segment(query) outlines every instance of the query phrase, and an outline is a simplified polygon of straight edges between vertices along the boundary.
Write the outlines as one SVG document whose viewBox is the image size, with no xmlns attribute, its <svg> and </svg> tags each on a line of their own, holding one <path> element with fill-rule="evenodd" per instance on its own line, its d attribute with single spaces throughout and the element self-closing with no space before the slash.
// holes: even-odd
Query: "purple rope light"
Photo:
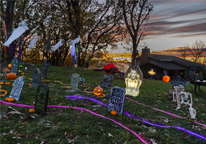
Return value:
<svg viewBox="0 0 206 144">
<path fill-rule="evenodd" d="M 140 141 L 144 143 L 145 144 L 150 144 L 148 143 L 139 135 L 133 131 L 131 130 L 127 127 L 116 121 L 112 119 L 99 114 L 93 112 L 87 109 L 76 107 L 63 106 L 55 105 L 48 105 L 48 107 L 57 108 L 71 108 L 79 110 L 83 110 L 94 115 L 101 117 L 105 119 L 107 119 L 114 122 L 115 123 L 127 130 L 134 134 L 134 135 L 140 139 Z M 0 99 L 0 103 L 7 105 L 12 105 L 21 107 L 25 107 L 34 108 L 34 106 L 28 105 L 19 104 L 15 104 L 7 102 L 1 101 Z M 99 103 L 101 103 L 100 101 Z"/>
<path fill-rule="evenodd" d="M 183 117 L 176 115 L 172 113 L 167 112 L 159 109 L 155 108 L 152 107 L 139 102 L 133 100 L 127 97 L 126 98 L 128 99 L 135 102 L 135 103 L 148 107 L 153 109 L 164 113 L 175 117 L 181 118 L 187 120 L 185 117 Z M 197 121 L 193 121 L 193 122 L 202 126 L 206 127 L 206 125 L 198 122 Z"/>
<path fill-rule="evenodd" d="M 174 126 L 167 126 L 158 124 L 152 123 L 141 118 L 139 118 L 135 117 L 132 113 L 129 114 L 128 112 L 124 111 L 124 114 L 128 116 L 129 117 L 133 118 L 134 119 L 141 120 L 143 122 L 153 126 L 165 128 L 173 128 L 184 131 L 199 138 L 206 140 L 206 137 L 203 136 L 195 133 L 193 132 L 180 127 Z M 67 98 L 76 99 L 78 99 L 78 97 L 81 99 L 86 98 L 84 99 L 88 99 L 90 100 L 101 104 L 103 102 L 101 102 L 97 100 L 95 100 L 92 98 L 80 96 L 67 96 Z M 107 106 L 105 103 L 104 106 Z M 74 98 L 75 97 L 77 98 Z"/>
</svg>

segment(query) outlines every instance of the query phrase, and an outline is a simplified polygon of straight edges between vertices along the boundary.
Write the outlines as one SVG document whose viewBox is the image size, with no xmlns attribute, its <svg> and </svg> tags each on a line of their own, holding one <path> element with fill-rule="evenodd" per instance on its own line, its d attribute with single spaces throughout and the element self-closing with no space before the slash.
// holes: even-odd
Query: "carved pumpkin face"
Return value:
<svg viewBox="0 0 206 144">
<path fill-rule="evenodd" d="M 163 81 L 168 82 L 170 81 L 170 77 L 168 76 L 164 76 L 162 79 Z"/>
<path fill-rule="evenodd" d="M 103 89 L 100 87 L 95 87 L 94 91 L 93 89 L 93 94 L 97 96 L 102 96 L 103 94 Z"/>
</svg>

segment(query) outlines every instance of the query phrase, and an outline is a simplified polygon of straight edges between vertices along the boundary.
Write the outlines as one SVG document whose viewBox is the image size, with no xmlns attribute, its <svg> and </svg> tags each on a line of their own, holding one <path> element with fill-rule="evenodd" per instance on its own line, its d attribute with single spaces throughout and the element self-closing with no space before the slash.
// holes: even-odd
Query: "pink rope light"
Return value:
<svg viewBox="0 0 206 144">
<path fill-rule="evenodd" d="M 133 101 L 138 104 L 151 108 L 154 110 L 159 111 L 166 114 L 170 115 L 174 117 L 177 117 L 182 119 L 189 120 L 187 118 L 179 116 L 175 114 L 168 112 L 155 108 L 152 107 L 139 102 L 135 101 L 128 97 L 124 97 L 127 99 L 131 101 Z M 202 126 L 206 127 L 206 124 L 203 124 L 196 121 L 192 121 L 195 123 Z"/>
<path fill-rule="evenodd" d="M 117 124 L 127 130 L 134 134 L 134 135 L 140 139 L 140 141 L 144 143 L 145 144 L 150 144 L 148 143 L 139 135 L 133 131 L 131 130 L 127 127 L 116 121 L 112 119 L 99 114 L 93 112 L 87 109 L 76 107 L 66 106 L 52 105 L 48 105 L 48 107 L 57 108 L 72 108 L 78 110 L 83 110 L 94 115 L 101 117 L 105 119 L 107 119 Z M 21 104 L 17 104 L 1 101 L 0 102 L 1 103 L 5 105 L 10 105 L 22 107 L 34 108 L 34 106 Z"/>
</svg>

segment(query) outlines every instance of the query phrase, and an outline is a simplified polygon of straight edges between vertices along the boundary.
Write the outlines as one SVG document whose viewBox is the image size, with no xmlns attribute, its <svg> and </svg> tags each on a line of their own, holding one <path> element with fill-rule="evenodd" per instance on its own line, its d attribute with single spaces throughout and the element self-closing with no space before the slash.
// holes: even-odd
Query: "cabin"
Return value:
<svg viewBox="0 0 206 144">
<path fill-rule="evenodd" d="M 164 76 L 164 72 L 165 70 L 172 79 L 178 72 L 178 75 L 183 76 L 183 74 L 189 70 L 196 71 L 196 73 L 198 69 L 202 69 L 205 68 L 205 65 L 194 62 L 189 61 L 175 56 L 162 55 L 156 54 L 150 54 L 150 49 L 146 47 L 143 49 L 142 50 L 142 55 L 137 57 L 136 60 L 136 64 L 139 65 L 140 68 L 143 74 L 144 79 L 145 78 L 149 78 L 151 76 L 147 73 L 152 69 L 155 71 L 156 75 L 155 74 L 155 79 L 162 79 L 162 77 Z"/>
</svg>

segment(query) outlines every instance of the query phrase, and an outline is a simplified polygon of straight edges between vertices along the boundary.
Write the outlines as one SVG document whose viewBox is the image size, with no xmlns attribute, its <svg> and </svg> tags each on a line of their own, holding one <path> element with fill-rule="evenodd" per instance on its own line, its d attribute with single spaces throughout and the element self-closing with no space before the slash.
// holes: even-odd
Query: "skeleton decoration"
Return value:
<svg viewBox="0 0 206 144">
<path fill-rule="evenodd" d="M 54 46 L 53 47 L 53 51 L 56 51 L 59 47 L 63 45 L 62 40 L 61 38 L 58 43 Z"/>
<path fill-rule="evenodd" d="M 176 110 L 179 110 L 180 109 L 182 104 L 187 105 L 185 106 L 189 106 L 189 110 L 191 118 L 194 119 L 195 119 L 196 115 L 196 110 L 193 108 L 192 107 L 193 104 L 192 99 L 192 94 L 187 92 L 184 92 L 184 86 L 174 86 L 175 91 L 173 94 L 173 102 L 177 102 L 177 106 Z M 176 97 L 174 97 L 174 93 L 176 94 Z M 190 100 L 189 98 L 190 96 Z"/>
<path fill-rule="evenodd" d="M 36 34 L 33 40 L 32 38 L 31 42 L 30 40 L 29 50 L 31 50 L 35 45 L 38 39 L 38 36 Z"/>
<path fill-rule="evenodd" d="M 9 38 L 3 45 L 7 46 L 8 48 L 10 44 L 15 40 L 21 36 L 25 31 L 29 29 L 27 26 L 26 22 L 24 21 L 22 21 L 19 25 L 19 27 L 18 28 L 14 30 L 12 34 Z"/>
</svg>

